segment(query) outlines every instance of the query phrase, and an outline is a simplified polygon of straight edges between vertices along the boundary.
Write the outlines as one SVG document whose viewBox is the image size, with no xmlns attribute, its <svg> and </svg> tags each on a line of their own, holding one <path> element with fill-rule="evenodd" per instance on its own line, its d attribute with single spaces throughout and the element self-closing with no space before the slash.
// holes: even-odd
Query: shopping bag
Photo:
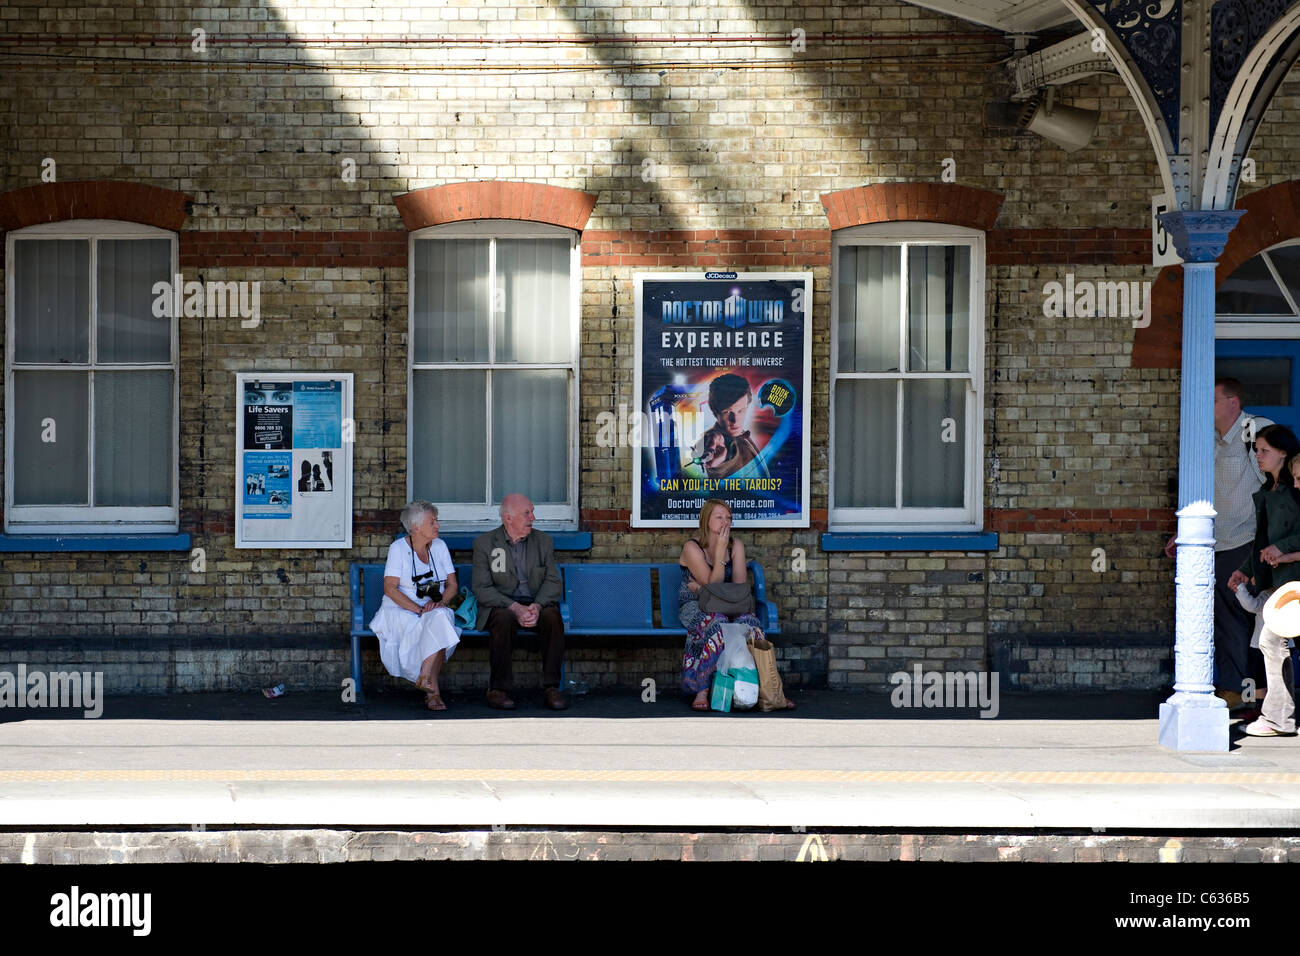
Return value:
<svg viewBox="0 0 1300 956">
<path fill-rule="evenodd" d="M 730 711 L 733 697 L 734 679 L 718 670 L 714 673 L 710 703 L 711 710 L 726 712 Z"/>
<path fill-rule="evenodd" d="M 461 593 L 465 595 L 464 599 L 455 611 L 456 623 L 465 628 L 473 629 L 476 623 L 478 604 L 474 593 L 467 589 L 461 589 Z"/>
<path fill-rule="evenodd" d="M 719 660 L 718 670 L 733 679 L 733 692 L 732 707 L 743 710 L 751 708 L 758 702 L 759 692 L 758 671 L 746 642 L 755 634 L 753 626 L 737 623 L 728 623 L 721 626 L 725 643 L 723 652 Z"/>
<path fill-rule="evenodd" d="M 748 642 L 758 674 L 759 686 L 758 706 L 761 712 L 769 712 L 776 709 L 784 709 L 786 700 L 783 689 L 783 684 L 777 668 L 774 646 L 764 638 Z"/>
<path fill-rule="evenodd" d="M 749 710 L 757 704 L 759 697 L 760 689 L 758 672 L 756 668 L 741 668 L 732 670 L 728 676 L 734 680 L 732 707 L 739 710 Z"/>
</svg>

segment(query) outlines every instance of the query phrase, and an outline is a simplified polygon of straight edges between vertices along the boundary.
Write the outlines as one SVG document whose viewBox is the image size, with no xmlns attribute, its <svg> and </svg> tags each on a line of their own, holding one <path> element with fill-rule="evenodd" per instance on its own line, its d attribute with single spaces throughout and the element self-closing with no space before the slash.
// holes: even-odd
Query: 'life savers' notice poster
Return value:
<svg viewBox="0 0 1300 956">
<path fill-rule="evenodd" d="M 636 400 L 646 428 L 636 460 L 632 522 L 634 527 L 667 527 L 696 524 L 702 503 L 713 497 L 728 502 L 737 525 L 808 528 L 809 462 L 808 392 L 811 375 L 811 273 L 750 273 L 712 272 L 703 274 L 643 274 L 635 278 L 637 327 Z"/>
<path fill-rule="evenodd" d="M 237 373 L 236 548 L 351 548 L 352 373 Z"/>
</svg>

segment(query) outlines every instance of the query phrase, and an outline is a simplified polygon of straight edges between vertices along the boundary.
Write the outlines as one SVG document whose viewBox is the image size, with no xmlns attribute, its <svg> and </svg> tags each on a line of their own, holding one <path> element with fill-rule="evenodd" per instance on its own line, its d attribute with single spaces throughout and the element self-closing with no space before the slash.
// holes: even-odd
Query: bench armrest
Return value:
<svg viewBox="0 0 1300 956">
<path fill-rule="evenodd" d="M 766 601 L 765 576 L 762 566 L 756 560 L 751 560 L 747 562 L 747 572 L 753 582 L 754 595 L 757 603 L 762 603 Z"/>
<path fill-rule="evenodd" d="M 364 630 L 364 606 L 361 599 L 361 565 L 353 562 L 349 569 L 349 578 L 351 621 L 351 634 L 358 634 Z"/>
<path fill-rule="evenodd" d="M 777 633 L 776 607 L 766 599 L 765 573 L 760 563 L 751 559 L 747 564 L 747 572 L 752 579 L 755 601 L 755 615 L 759 618 L 762 627 L 765 632 Z"/>
</svg>

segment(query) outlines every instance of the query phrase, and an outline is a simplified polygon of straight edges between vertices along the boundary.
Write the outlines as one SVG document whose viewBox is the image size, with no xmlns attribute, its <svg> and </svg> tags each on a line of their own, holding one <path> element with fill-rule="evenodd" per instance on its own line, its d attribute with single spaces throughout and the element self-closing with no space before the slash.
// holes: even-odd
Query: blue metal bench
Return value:
<svg viewBox="0 0 1300 956">
<path fill-rule="evenodd" d="M 678 622 L 678 593 L 681 582 L 681 569 L 677 564 L 571 563 L 559 565 L 564 587 L 560 609 L 567 636 L 685 636 Z M 367 627 L 382 601 L 384 564 L 350 564 L 351 648 L 351 671 L 357 702 L 364 700 L 361 676 L 361 638 L 376 636 Z M 766 634 L 780 634 L 777 606 L 767 599 L 763 569 L 757 561 L 749 561 L 746 568 L 754 590 L 757 616 Z M 455 565 L 459 588 L 472 587 L 472 564 Z M 466 628 L 461 637 L 486 637 L 486 631 Z M 653 585 L 658 581 L 658 612 L 656 616 Z"/>
</svg>

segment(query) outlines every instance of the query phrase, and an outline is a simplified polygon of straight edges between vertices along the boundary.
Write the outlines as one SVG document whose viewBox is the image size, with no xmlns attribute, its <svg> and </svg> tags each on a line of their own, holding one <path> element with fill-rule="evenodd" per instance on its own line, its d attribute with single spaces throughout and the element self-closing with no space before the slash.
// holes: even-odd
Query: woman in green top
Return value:
<svg viewBox="0 0 1300 956">
<path fill-rule="evenodd" d="M 1290 552 L 1300 550 L 1300 496 L 1285 462 L 1300 451 L 1300 441 L 1287 426 L 1270 425 L 1257 433 L 1255 444 L 1258 463 L 1266 478 L 1261 490 L 1253 495 L 1256 514 L 1256 535 L 1249 557 L 1229 581 L 1229 589 L 1250 578 L 1258 590 L 1270 590 L 1300 578 L 1300 564 L 1281 560 Z M 1260 649 L 1265 659 L 1267 690 L 1259 719 L 1244 728 L 1247 734 L 1254 736 L 1294 735 L 1296 731 L 1293 677 L 1284 667 L 1290 657 L 1287 640 L 1276 635 L 1266 626 L 1260 631 Z"/>
</svg>

